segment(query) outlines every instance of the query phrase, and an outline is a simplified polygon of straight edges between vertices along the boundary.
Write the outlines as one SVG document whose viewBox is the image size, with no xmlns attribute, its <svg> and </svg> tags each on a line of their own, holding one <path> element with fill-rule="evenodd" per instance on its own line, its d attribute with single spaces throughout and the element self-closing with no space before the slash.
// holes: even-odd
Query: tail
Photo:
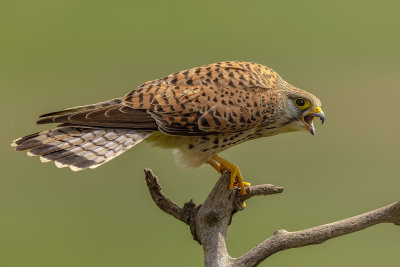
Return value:
<svg viewBox="0 0 400 267">
<path fill-rule="evenodd" d="M 53 129 L 25 136 L 14 141 L 12 144 L 18 151 L 28 150 L 28 156 L 39 156 L 42 162 L 54 161 L 58 168 L 69 166 L 71 170 L 76 171 L 88 168 L 95 168 L 116 157 L 147 138 L 154 131 L 146 130 L 141 130 L 114 128 L 86 127 L 87 126 L 63 126 L 61 125 Z"/>
</svg>

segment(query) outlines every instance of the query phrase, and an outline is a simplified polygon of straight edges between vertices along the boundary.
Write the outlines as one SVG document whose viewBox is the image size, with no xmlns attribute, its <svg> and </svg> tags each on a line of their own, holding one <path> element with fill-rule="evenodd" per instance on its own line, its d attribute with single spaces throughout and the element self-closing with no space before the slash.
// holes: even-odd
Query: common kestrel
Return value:
<svg viewBox="0 0 400 267">
<path fill-rule="evenodd" d="M 69 167 L 74 171 L 97 167 L 112 159 L 144 140 L 161 147 L 173 148 L 177 162 L 186 167 L 198 167 L 205 163 L 209 164 L 221 173 L 226 171 L 230 172 L 231 177 L 230 190 L 236 183 L 241 189 L 241 195 L 245 194 L 243 179 L 239 167 L 216 155 L 220 152 L 245 141 L 292 131 L 306 130 L 315 135 L 313 120 L 318 116 L 324 123 L 324 116 L 319 99 L 310 93 L 295 87 L 286 82 L 273 70 L 263 65 L 252 63 L 227 61 L 181 71 L 162 78 L 144 83 L 123 97 L 91 105 L 75 107 L 42 115 L 37 124 L 60 123 L 56 128 L 25 136 L 14 141 L 12 145 L 18 150 L 28 150 L 28 156 L 39 155 L 42 162 L 54 161 L 57 167 Z"/>
</svg>

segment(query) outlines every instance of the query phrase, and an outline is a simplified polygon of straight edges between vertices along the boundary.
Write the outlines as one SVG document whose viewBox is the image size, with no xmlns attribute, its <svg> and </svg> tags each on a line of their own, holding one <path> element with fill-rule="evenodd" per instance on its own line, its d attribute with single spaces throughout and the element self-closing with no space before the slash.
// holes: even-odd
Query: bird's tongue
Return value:
<svg viewBox="0 0 400 267">
<path fill-rule="evenodd" d="M 315 129 L 313 123 L 313 122 L 316 117 L 314 115 L 310 114 L 309 114 L 304 117 L 304 122 L 308 125 L 310 133 L 313 135 L 315 135 Z"/>
</svg>

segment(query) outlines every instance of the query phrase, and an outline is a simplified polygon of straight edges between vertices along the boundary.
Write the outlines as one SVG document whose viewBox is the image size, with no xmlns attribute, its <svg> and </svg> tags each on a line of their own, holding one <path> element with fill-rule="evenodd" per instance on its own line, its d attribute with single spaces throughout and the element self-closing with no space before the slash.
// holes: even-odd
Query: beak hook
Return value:
<svg viewBox="0 0 400 267">
<path fill-rule="evenodd" d="M 314 116 L 320 118 L 322 124 L 323 124 L 325 120 L 325 116 L 324 112 L 320 109 L 320 111 L 316 113 L 314 113 Z"/>
</svg>

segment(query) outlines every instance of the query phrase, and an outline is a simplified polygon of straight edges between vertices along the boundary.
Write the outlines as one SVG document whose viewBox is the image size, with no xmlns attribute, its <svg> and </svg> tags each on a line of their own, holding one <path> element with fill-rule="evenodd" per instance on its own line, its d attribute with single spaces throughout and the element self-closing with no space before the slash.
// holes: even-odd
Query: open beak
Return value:
<svg viewBox="0 0 400 267">
<path fill-rule="evenodd" d="M 323 124 L 325 120 L 325 116 L 324 113 L 320 107 L 317 107 L 312 111 L 303 116 L 303 118 L 302 119 L 306 126 L 307 130 L 314 136 L 316 131 L 313 124 L 313 122 L 316 117 L 320 118 L 320 119 L 322 123 Z"/>
</svg>

